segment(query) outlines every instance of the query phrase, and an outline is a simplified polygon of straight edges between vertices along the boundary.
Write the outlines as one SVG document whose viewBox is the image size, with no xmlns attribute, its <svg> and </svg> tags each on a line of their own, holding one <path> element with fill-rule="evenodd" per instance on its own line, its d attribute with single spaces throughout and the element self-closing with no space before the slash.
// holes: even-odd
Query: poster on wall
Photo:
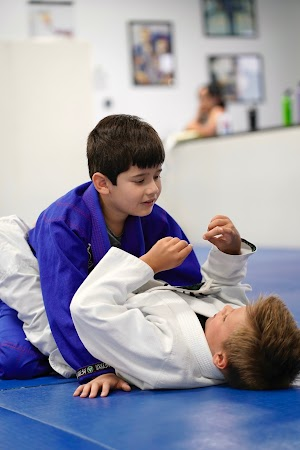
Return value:
<svg viewBox="0 0 300 450">
<path fill-rule="evenodd" d="M 264 88 L 263 61 L 260 54 L 250 54 L 227 55 L 216 55 L 208 57 L 208 63 L 209 77 L 211 81 L 219 83 L 223 89 L 225 99 L 230 102 L 240 102 L 257 103 L 263 101 L 264 97 Z"/>
<path fill-rule="evenodd" d="M 129 25 L 130 45 L 132 69 L 132 80 L 134 85 L 141 86 L 149 86 L 154 85 L 169 86 L 174 84 L 175 78 L 175 65 L 173 43 L 173 37 L 172 24 L 169 22 L 131 21 Z"/>
<path fill-rule="evenodd" d="M 202 1 L 203 18 L 205 33 L 208 36 L 231 36 L 252 37 L 256 36 L 257 31 L 256 20 L 256 9 L 255 0 L 199 0 Z"/>
<path fill-rule="evenodd" d="M 28 1 L 29 15 L 29 29 L 31 37 L 73 37 L 73 1 L 60 1 L 32 0 Z"/>
</svg>

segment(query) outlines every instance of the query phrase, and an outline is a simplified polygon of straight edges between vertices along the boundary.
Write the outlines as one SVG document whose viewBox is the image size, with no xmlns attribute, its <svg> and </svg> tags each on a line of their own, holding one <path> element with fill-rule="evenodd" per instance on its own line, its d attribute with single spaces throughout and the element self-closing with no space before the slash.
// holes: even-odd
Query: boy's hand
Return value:
<svg viewBox="0 0 300 450">
<path fill-rule="evenodd" d="M 211 221 L 208 226 L 207 232 L 203 235 L 203 239 L 207 240 L 217 247 L 221 251 L 225 253 L 235 255 L 240 254 L 241 248 L 241 238 L 237 230 L 229 218 L 221 215 L 216 215 L 218 216 L 213 217 Z"/>
<path fill-rule="evenodd" d="M 99 376 L 94 379 L 86 384 L 81 384 L 83 385 L 78 386 L 73 395 L 74 396 L 79 396 L 82 398 L 87 398 L 85 397 L 93 398 L 97 397 L 98 393 L 101 392 L 100 395 L 102 397 L 106 397 L 109 393 L 111 389 L 121 389 L 125 391 L 130 391 L 131 389 L 130 385 L 125 381 L 116 375 L 112 373 L 108 373 Z"/>
<path fill-rule="evenodd" d="M 156 242 L 156 244 L 144 255 L 139 258 L 147 263 L 153 270 L 155 274 L 156 273 L 174 268 L 180 265 L 186 258 L 192 250 L 192 245 L 187 242 L 176 237 L 165 237 Z"/>
</svg>

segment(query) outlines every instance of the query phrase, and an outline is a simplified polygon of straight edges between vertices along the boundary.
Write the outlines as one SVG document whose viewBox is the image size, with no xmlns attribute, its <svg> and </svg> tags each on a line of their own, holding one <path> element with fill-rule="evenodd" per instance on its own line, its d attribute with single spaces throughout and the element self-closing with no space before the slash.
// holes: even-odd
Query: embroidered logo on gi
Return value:
<svg viewBox="0 0 300 450">
<path fill-rule="evenodd" d="M 94 369 L 93 366 L 88 366 L 87 369 L 88 374 L 89 373 L 93 373 Z"/>
<path fill-rule="evenodd" d="M 84 376 L 89 374 L 93 374 L 95 372 L 102 371 L 100 370 L 113 369 L 108 364 L 101 362 L 98 363 L 89 365 L 90 366 L 83 367 L 79 369 L 76 373 L 77 378 L 79 379 Z"/>
<path fill-rule="evenodd" d="M 88 258 L 88 272 L 90 273 L 94 267 L 94 262 L 92 252 L 91 244 L 89 243 L 87 248 Z"/>
</svg>

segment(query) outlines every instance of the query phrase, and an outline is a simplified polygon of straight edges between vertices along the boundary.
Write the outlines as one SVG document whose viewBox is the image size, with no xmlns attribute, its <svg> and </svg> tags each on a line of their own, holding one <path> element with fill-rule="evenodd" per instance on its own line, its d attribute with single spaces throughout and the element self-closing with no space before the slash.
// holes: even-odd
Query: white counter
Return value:
<svg viewBox="0 0 300 450">
<path fill-rule="evenodd" d="M 251 133 L 206 139 L 198 139 L 177 143 L 167 154 L 163 177 L 163 191 L 158 202 L 179 222 L 191 241 L 196 244 L 203 244 L 202 235 L 212 217 L 217 214 L 227 215 L 234 221 L 242 236 L 260 246 L 269 247 L 300 247 L 300 127 L 294 127 L 273 129 Z"/>
</svg>

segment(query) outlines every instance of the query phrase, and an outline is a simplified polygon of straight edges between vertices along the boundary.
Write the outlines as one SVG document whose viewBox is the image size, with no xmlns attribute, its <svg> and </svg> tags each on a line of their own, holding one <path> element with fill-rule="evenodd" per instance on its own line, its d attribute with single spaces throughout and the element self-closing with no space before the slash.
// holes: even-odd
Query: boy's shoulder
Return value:
<svg viewBox="0 0 300 450">
<path fill-rule="evenodd" d="M 52 217 L 54 218 L 55 216 L 68 214 L 68 212 L 74 211 L 78 211 L 85 208 L 84 195 L 91 184 L 91 182 L 87 182 L 72 189 L 62 196 L 57 199 L 44 210 L 40 215 L 47 215 L 49 219 Z"/>
<path fill-rule="evenodd" d="M 48 230 L 52 225 L 64 224 L 73 229 L 86 228 L 91 221 L 91 213 L 90 209 L 85 201 L 85 195 L 92 182 L 88 182 L 76 187 L 57 199 L 51 204 L 40 214 L 36 224 L 30 234 L 46 227 Z"/>
</svg>

